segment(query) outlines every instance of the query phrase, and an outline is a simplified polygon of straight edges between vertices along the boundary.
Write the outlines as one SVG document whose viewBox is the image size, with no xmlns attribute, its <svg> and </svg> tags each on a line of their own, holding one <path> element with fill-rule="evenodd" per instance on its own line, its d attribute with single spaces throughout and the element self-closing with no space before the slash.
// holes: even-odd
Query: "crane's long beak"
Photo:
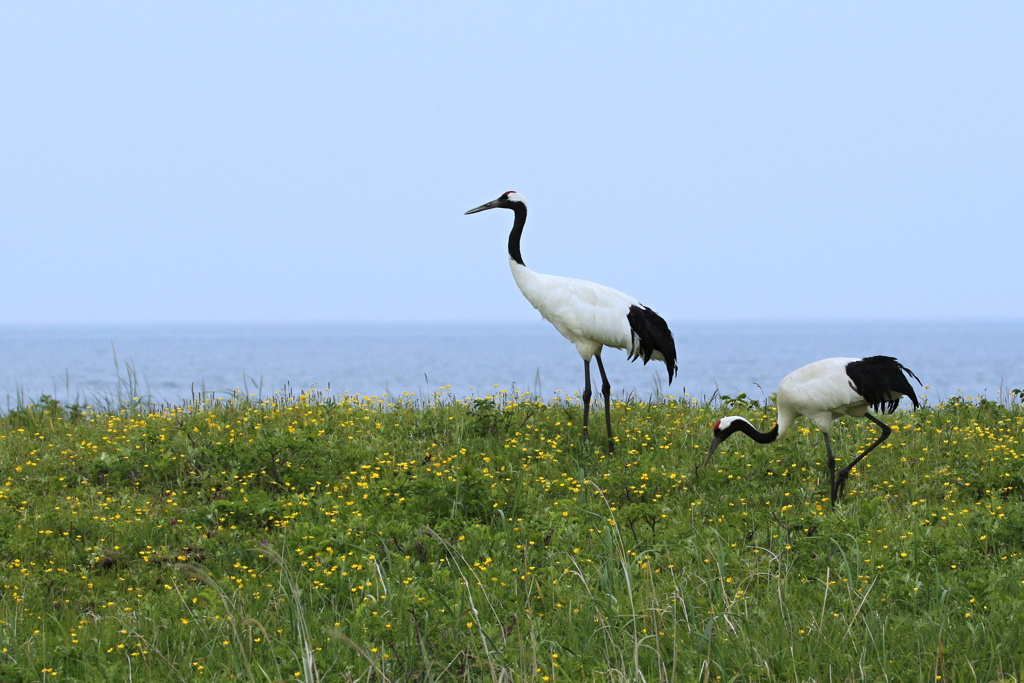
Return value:
<svg viewBox="0 0 1024 683">
<path fill-rule="evenodd" d="M 706 456 L 700 467 L 701 468 L 705 467 L 709 462 L 720 444 L 725 440 L 721 438 L 715 437 L 712 441 L 710 445 Z"/>
<path fill-rule="evenodd" d="M 469 210 L 465 212 L 464 216 L 465 215 L 473 214 L 479 212 L 497 207 L 500 201 L 500 197 L 499 199 L 491 201 Z"/>
</svg>

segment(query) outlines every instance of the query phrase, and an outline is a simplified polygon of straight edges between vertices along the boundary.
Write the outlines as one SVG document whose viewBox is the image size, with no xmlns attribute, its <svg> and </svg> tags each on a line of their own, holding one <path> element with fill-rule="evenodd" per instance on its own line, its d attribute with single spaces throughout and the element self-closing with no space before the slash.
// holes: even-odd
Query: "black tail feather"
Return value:
<svg viewBox="0 0 1024 683">
<path fill-rule="evenodd" d="M 920 379 L 910 370 L 898 362 L 896 358 L 887 356 L 872 356 L 847 364 L 846 371 L 856 391 L 863 396 L 875 411 L 891 414 L 897 408 L 901 395 L 893 398 L 894 394 L 905 395 L 911 400 L 915 409 L 919 407 L 919 400 L 907 376 L 921 383 Z"/>
<path fill-rule="evenodd" d="M 631 329 L 631 347 L 629 351 L 629 361 L 641 358 L 645 364 L 650 360 L 654 352 L 658 352 L 663 356 L 667 368 L 670 385 L 678 369 L 675 345 L 673 336 L 665 320 L 652 310 L 642 305 L 632 305 L 626 317 Z"/>
</svg>

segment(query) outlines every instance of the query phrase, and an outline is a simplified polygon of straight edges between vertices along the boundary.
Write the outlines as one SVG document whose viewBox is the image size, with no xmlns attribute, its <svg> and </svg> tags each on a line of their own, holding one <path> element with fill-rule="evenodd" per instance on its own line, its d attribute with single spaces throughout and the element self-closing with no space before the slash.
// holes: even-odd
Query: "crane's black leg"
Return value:
<svg viewBox="0 0 1024 683">
<path fill-rule="evenodd" d="M 585 359 L 584 363 L 585 375 L 585 385 L 583 395 L 583 433 L 584 439 L 589 439 L 589 420 L 590 404 L 592 393 L 591 384 L 590 361 Z"/>
<path fill-rule="evenodd" d="M 870 452 L 888 438 L 891 433 L 891 428 L 868 412 L 864 415 L 883 430 L 877 440 L 868 447 L 839 472 L 838 477 L 835 483 L 833 493 L 833 505 L 837 496 L 842 494 L 845 484 L 847 478 L 851 469 Z"/>
<path fill-rule="evenodd" d="M 829 433 L 823 432 L 824 439 L 826 446 L 828 458 L 828 465 L 830 476 L 830 495 L 832 506 L 834 507 L 836 498 L 835 471 L 835 461 L 833 453 Z"/>
<path fill-rule="evenodd" d="M 609 452 L 614 454 L 615 448 L 615 444 L 612 431 L 610 408 L 610 392 L 611 390 L 610 383 L 607 377 L 600 354 L 596 355 L 597 364 L 602 378 L 602 391 L 605 407 L 605 413 Z"/>
</svg>

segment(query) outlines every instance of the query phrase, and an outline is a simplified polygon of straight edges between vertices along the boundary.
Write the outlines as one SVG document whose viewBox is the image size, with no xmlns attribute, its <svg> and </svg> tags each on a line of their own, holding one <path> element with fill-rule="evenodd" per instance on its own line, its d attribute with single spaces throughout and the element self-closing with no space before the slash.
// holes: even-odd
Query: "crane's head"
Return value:
<svg viewBox="0 0 1024 683">
<path fill-rule="evenodd" d="M 744 424 L 751 424 L 745 419 L 738 416 L 729 416 L 722 418 L 716 422 L 713 428 L 713 438 L 705 458 L 700 467 L 706 466 L 717 449 L 719 445 L 735 432 L 740 430 Z"/>
<path fill-rule="evenodd" d="M 515 209 L 518 207 L 525 208 L 525 201 L 521 194 L 514 191 L 507 191 L 498 198 L 492 201 L 466 211 L 464 215 L 467 215 L 495 208 L 500 208 Z"/>
</svg>

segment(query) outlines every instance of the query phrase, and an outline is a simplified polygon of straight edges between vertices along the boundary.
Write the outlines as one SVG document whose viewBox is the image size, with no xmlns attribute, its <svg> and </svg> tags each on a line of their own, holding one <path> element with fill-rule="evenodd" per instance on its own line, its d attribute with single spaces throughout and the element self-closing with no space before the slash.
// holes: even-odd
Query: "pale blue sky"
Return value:
<svg viewBox="0 0 1024 683">
<path fill-rule="evenodd" d="M 626 291 L 661 312 L 681 336 L 686 321 L 776 319 L 911 319 L 1023 317 L 1024 137 L 1024 4 L 1011 2 L 571 3 L 75 3 L 7 3 L 0 25 L 0 235 L 4 247 L 2 322 L 259 322 L 399 320 L 534 320 L 536 315 L 514 287 L 505 251 L 510 212 L 462 213 L 513 188 L 526 196 L 531 212 L 523 242 L 524 259 L 535 270 L 599 281 Z"/>
</svg>

